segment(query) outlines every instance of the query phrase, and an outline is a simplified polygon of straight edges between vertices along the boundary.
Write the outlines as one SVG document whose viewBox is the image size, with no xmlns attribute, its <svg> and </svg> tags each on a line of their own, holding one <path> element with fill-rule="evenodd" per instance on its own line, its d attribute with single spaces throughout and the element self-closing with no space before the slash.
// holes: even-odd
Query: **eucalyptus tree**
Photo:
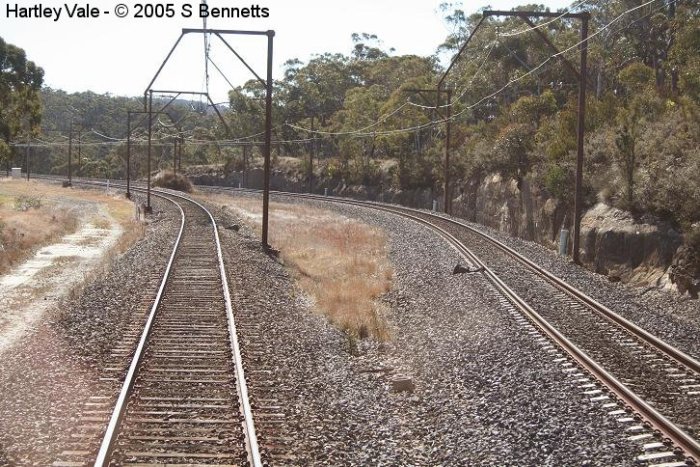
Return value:
<svg viewBox="0 0 700 467">
<path fill-rule="evenodd" d="M 34 62 L 27 59 L 25 51 L 19 47 L 8 43 L 0 37 L 0 160 L 4 160 L 8 166 L 11 155 L 10 143 L 18 138 L 28 138 L 37 132 L 41 119 L 41 104 L 39 96 L 44 74 L 43 69 L 37 66 Z"/>
</svg>

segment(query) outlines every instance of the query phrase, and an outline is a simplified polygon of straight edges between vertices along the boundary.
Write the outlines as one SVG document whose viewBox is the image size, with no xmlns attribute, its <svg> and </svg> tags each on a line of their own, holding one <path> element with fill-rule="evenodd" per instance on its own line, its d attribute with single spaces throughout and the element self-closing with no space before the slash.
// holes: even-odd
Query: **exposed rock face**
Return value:
<svg viewBox="0 0 700 467">
<path fill-rule="evenodd" d="M 599 203 L 584 214 L 581 223 L 581 242 L 583 250 L 582 259 L 595 271 L 613 278 L 619 278 L 625 282 L 640 285 L 667 285 L 666 272 L 683 240 L 681 233 L 665 222 L 652 221 L 642 222 L 635 220 L 630 213 Z"/>
<path fill-rule="evenodd" d="M 587 266 L 615 281 L 619 280 L 636 285 L 650 285 L 677 289 L 681 293 L 688 292 L 695 297 L 700 291 L 700 247 L 681 247 L 683 240 L 682 234 L 665 223 L 652 220 L 638 221 L 631 214 L 601 203 L 589 210 L 582 219 L 581 232 L 582 259 Z M 453 214 L 515 236 L 540 243 L 551 248 L 558 248 L 559 233 L 563 226 L 571 230 L 572 215 L 567 215 L 567 207 L 543 191 L 527 177 L 522 180 L 519 187 L 516 180 L 503 179 L 499 174 L 492 174 L 483 178 L 466 181 L 458 189 L 460 194 L 453 201 Z M 315 178 L 313 192 L 322 194 L 327 187 L 328 194 L 366 200 L 390 202 L 412 207 L 432 209 L 434 201 L 438 210 L 444 209 L 442 195 L 431 190 L 398 190 L 374 186 L 348 185 L 342 180 Z M 262 188 L 264 174 L 260 168 L 245 172 L 232 172 L 226 177 L 218 170 L 190 175 L 194 183 Z M 304 192 L 308 190 L 307 182 L 286 172 L 272 170 L 270 187 L 274 190 Z"/>
<path fill-rule="evenodd" d="M 700 292 L 700 228 L 696 227 L 697 232 L 694 237 L 695 241 L 691 241 L 685 244 L 678 249 L 673 259 L 672 265 L 669 269 L 669 276 L 670 282 L 676 286 L 679 293 L 684 294 L 686 291 L 692 297 L 697 299 Z"/>
<path fill-rule="evenodd" d="M 696 249 L 679 249 L 683 242 L 682 234 L 667 223 L 647 219 L 643 222 L 636 220 L 630 213 L 599 203 L 583 215 L 581 233 L 582 259 L 588 267 L 599 273 L 607 275 L 612 280 L 647 286 L 676 287 L 682 293 L 687 290 L 692 295 L 700 286 L 700 259 Z M 462 193 L 454 202 L 454 214 L 518 237 L 535 241 L 551 248 L 558 248 L 559 232 L 563 225 L 571 229 L 571 214 L 567 219 L 565 207 L 555 199 L 550 197 L 527 178 L 522 180 L 519 189 L 516 180 L 504 180 L 499 174 L 492 174 L 479 181 L 470 181 L 463 186 Z M 669 274 L 672 263 L 676 265 L 674 274 Z M 689 251 L 695 251 L 694 256 Z"/>
<path fill-rule="evenodd" d="M 488 175 L 480 184 L 474 181 L 467 182 L 462 193 L 453 203 L 453 214 L 499 230 L 508 234 L 537 242 L 553 248 L 557 244 L 559 232 L 565 217 L 565 211 L 557 200 L 540 191 L 535 184 L 526 178 L 521 181 L 520 188 L 515 180 L 505 180 L 498 174 Z"/>
</svg>

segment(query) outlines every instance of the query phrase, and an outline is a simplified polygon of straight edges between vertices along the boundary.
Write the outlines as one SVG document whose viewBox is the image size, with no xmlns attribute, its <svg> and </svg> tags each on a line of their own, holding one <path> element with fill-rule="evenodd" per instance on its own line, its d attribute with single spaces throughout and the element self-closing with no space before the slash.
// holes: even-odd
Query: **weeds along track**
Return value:
<svg viewBox="0 0 700 467">
<path fill-rule="evenodd" d="M 649 462 L 658 461 L 670 465 L 685 465 L 686 456 L 691 464 L 700 460 L 700 365 L 698 361 L 630 322 L 492 237 L 464 223 L 424 211 L 384 204 L 313 195 L 275 192 L 275 196 L 354 205 L 384 211 L 411 219 L 432 229 L 445 238 L 471 265 L 482 269 L 482 273 L 505 298 L 549 339 L 568 353 L 577 366 L 595 377 L 597 384 L 585 385 L 594 400 L 609 405 L 612 414 L 617 416 L 615 398 L 636 414 L 630 425 L 630 438 L 644 443 L 645 454 L 639 460 Z M 219 191 L 260 193 L 254 190 L 227 190 L 199 187 Z M 648 444 L 657 433 L 666 442 Z"/>
<path fill-rule="evenodd" d="M 132 361 L 119 380 L 123 382 L 95 457 L 95 450 L 66 451 L 54 466 L 85 465 L 89 462 L 97 466 L 118 465 L 195 465 L 262 466 L 247 391 L 217 227 L 213 217 L 201 204 L 178 195 L 153 192 L 153 196 L 164 198 L 176 204 L 181 213 L 180 231 L 159 289 L 135 348 L 123 355 L 125 362 L 130 355 Z"/>
</svg>

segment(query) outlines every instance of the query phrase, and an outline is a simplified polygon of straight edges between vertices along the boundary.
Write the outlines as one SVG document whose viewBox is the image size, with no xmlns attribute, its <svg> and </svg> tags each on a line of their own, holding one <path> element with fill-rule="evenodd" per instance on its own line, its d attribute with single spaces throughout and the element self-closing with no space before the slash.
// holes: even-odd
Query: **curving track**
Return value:
<svg viewBox="0 0 700 467">
<path fill-rule="evenodd" d="M 70 451 L 64 454 L 81 454 L 80 461 L 59 460 L 54 465 L 85 465 L 88 458 L 93 458 L 95 466 L 118 465 L 195 465 L 262 466 L 247 390 L 216 223 L 210 213 L 200 204 L 179 195 L 161 193 L 156 195 L 175 203 L 182 215 L 180 231 L 158 292 L 127 371 L 97 455 L 90 451 Z"/>
<path fill-rule="evenodd" d="M 456 248 L 468 262 L 481 268 L 484 275 L 515 310 L 523 315 L 549 339 L 569 355 L 578 367 L 565 370 L 583 370 L 596 379 L 592 382 L 581 373 L 570 373 L 575 377 L 581 376 L 582 388 L 592 395 L 591 400 L 610 408 L 610 414 L 630 423 L 630 439 L 642 442 L 645 453 L 638 458 L 640 462 L 668 466 L 694 465 L 700 458 L 700 445 L 697 440 L 700 426 L 700 400 L 697 396 L 700 385 L 700 364 L 694 359 L 633 324 L 498 241 L 466 224 L 440 215 L 396 206 L 305 194 L 275 193 L 280 196 L 347 204 L 381 210 L 412 219 L 436 231 Z M 137 451 L 117 442 L 117 452 L 127 454 L 125 459 L 143 464 L 146 459 L 132 455 L 138 453 L 172 463 L 194 463 L 196 457 L 186 457 L 198 436 L 190 436 L 182 440 L 180 456 L 165 457 L 168 447 L 163 446 L 157 436 L 146 437 L 125 435 L 124 439 L 148 443 L 133 446 L 154 449 Z M 170 417 L 169 409 L 176 414 L 185 415 L 188 403 L 181 398 L 171 407 L 165 399 L 161 405 L 141 405 L 135 398 L 128 405 L 136 415 L 153 415 L 153 418 L 138 418 L 135 425 L 127 420 L 126 427 L 154 424 L 152 432 L 158 432 L 170 423 L 186 423 L 185 418 Z M 178 384 L 201 381 L 185 368 L 154 366 L 162 374 L 186 375 Z M 624 406 L 629 408 L 637 415 L 628 419 L 624 417 Z M 181 351 L 175 339 L 162 339 L 174 346 L 171 351 Z M 183 320 L 181 315 L 171 325 L 176 331 Z M 216 460 L 204 452 L 201 459 Z M 259 193 L 254 190 L 232 190 L 240 192 Z M 212 372 L 208 381 L 215 382 Z M 234 460 L 233 453 L 225 459 Z M 220 422 L 234 422 L 229 418 Z M 169 440 L 173 435 L 161 437 Z"/>
<path fill-rule="evenodd" d="M 490 236 L 462 222 L 423 211 L 390 205 L 313 195 L 276 192 L 278 196 L 347 204 L 381 210 L 412 219 L 436 231 L 450 242 L 470 263 L 483 269 L 483 274 L 508 301 L 543 333 L 571 356 L 578 366 L 594 376 L 599 383 L 589 386 L 592 399 L 609 404 L 611 414 L 617 415 L 620 408 L 610 397 L 617 399 L 636 413 L 642 423 L 632 425 L 630 433 L 633 440 L 652 441 L 657 432 L 666 442 L 644 444 L 645 454 L 638 460 L 673 465 L 686 465 L 684 455 L 691 464 L 700 461 L 700 399 L 697 392 L 700 387 L 700 365 L 698 361 L 637 326 Z M 611 396 L 602 395 L 601 387 L 607 388 Z M 255 193 L 255 190 L 232 190 Z"/>
</svg>

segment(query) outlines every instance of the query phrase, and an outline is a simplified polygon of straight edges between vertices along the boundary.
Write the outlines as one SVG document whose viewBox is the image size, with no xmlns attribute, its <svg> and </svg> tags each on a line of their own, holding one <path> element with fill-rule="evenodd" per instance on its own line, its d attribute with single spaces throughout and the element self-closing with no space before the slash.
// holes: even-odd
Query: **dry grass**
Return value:
<svg viewBox="0 0 700 467">
<path fill-rule="evenodd" d="M 379 340 L 385 340 L 390 337 L 387 323 L 384 317 L 385 311 L 378 299 L 392 288 L 393 270 L 386 253 L 386 236 L 381 230 L 327 211 L 302 206 L 277 203 L 270 203 L 270 244 L 280 250 L 282 259 L 295 270 L 297 282 L 304 291 L 314 299 L 317 310 L 323 313 L 337 326 L 353 337 L 363 338 L 371 336 Z M 231 207 L 252 221 L 259 229 L 261 213 L 260 201 L 242 199 L 233 201 L 225 197 L 215 197 L 217 203 Z"/>
<path fill-rule="evenodd" d="M 109 254 L 113 255 L 123 252 L 133 243 L 143 236 L 145 232 L 144 226 L 134 221 L 134 211 L 132 203 L 122 198 L 106 195 L 96 191 L 63 188 L 34 181 L 28 182 L 21 180 L 3 180 L 0 185 L 0 274 L 6 273 L 10 268 L 32 255 L 37 249 L 57 241 L 64 235 L 76 231 L 82 220 L 91 222 L 99 227 L 107 228 L 111 226 L 110 216 L 122 226 L 123 234 Z M 18 200 L 27 198 L 40 200 L 41 204 L 39 208 L 30 207 L 25 210 L 17 210 Z M 96 203 L 104 207 L 109 216 L 87 207 Z"/>
<path fill-rule="evenodd" d="M 43 205 L 38 208 L 32 208 L 25 211 L 18 211 L 10 204 L 3 202 L 0 206 L 0 274 L 7 272 L 11 267 L 27 257 L 37 248 L 55 241 L 64 235 L 75 231 L 79 224 L 78 219 L 70 209 L 63 207 L 54 207 L 50 205 Z"/>
</svg>

